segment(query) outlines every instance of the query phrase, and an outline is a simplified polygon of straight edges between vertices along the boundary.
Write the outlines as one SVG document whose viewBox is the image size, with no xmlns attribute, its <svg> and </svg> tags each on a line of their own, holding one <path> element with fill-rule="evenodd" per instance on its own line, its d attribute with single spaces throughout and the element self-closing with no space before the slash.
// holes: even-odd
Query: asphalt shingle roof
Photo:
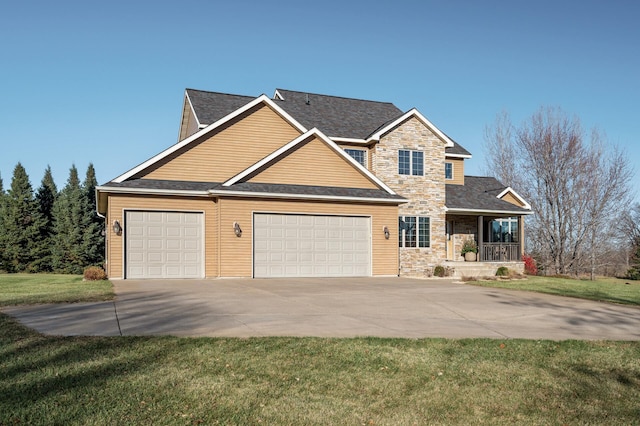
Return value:
<svg viewBox="0 0 640 426">
<path fill-rule="evenodd" d="M 149 179 L 132 179 L 121 183 L 109 182 L 103 187 L 161 190 L 190 191 L 199 191 L 206 192 L 211 190 L 232 192 L 237 191 L 243 192 L 268 193 L 290 195 L 328 196 L 370 199 L 373 198 L 377 199 L 396 200 L 403 203 L 404 198 L 395 194 L 390 194 L 386 191 L 379 189 L 347 188 L 301 185 L 273 184 L 242 182 L 227 187 L 218 182 L 202 182 L 180 181 Z"/>
<path fill-rule="evenodd" d="M 255 97 L 203 91 L 192 89 L 185 89 L 188 95 L 197 117 L 200 124 L 207 125 L 211 124 L 222 118 L 252 101 Z"/>
<path fill-rule="evenodd" d="M 446 199 L 445 204 L 447 208 L 454 209 L 465 209 L 495 211 L 516 212 L 530 212 L 530 210 L 519 207 L 496 197 L 507 187 L 493 177 L 485 177 L 465 176 L 465 185 L 446 184 Z"/>
</svg>

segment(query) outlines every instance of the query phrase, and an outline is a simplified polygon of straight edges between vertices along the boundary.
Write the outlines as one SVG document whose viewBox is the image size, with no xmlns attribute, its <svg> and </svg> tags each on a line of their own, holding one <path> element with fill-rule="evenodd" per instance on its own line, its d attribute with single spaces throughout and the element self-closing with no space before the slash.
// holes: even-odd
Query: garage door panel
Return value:
<svg viewBox="0 0 640 426">
<path fill-rule="evenodd" d="M 254 277 L 343 276 L 366 276 L 371 274 L 371 256 L 370 217 L 355 217 L 279 214 L 264 214 L 256 213 L 254 217 Z"/>
<path fill-rule="evenodd" d="M 203 232 L 203 214 L 199 213 L 175 212 L 152 212 L 128 211 L 125 215 L 125 222 L 126 278 L 200 278 L 204 277 Z"/>
</svg>

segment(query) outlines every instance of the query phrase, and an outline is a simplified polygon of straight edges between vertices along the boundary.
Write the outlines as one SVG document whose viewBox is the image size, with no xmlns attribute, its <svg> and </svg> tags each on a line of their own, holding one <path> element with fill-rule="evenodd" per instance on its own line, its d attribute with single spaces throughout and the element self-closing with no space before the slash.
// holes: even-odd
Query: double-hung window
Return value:
<svg viewBox="0 0 640 426">
<path fill-rule="evenodd" d="M 345 149 L 345 152 L 357 161 L 357 162 L 366 167 L 366 151 L 357 149 Z"/>
<path fill-rule="evenodd" d="M 398 174 L 405 175 L 424 176 L 424 159 L 423 152 L 419 151 L 405 150 L 399 150 L 398 155 Z"/>
<path fill-rule="evenodd" d="M 453 180 L 453 163 L 449 162 L 445 162 L 445 179 L 448 180 Z"/>
<path fill-rule="evenodd" d="M 430 218 L 421 216 L 399 216 L 399 247 L 418 247 L 423 248 L 430 247 Z"/>
</svg>

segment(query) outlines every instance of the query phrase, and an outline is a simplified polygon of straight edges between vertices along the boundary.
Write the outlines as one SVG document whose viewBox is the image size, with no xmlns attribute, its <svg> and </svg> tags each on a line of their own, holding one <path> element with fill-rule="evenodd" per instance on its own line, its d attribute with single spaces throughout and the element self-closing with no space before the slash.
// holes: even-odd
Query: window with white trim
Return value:
<svg viewBox="0 0 640 426">
<path fill-rule="evenodd" d="M 345 149 L 345 152 L 353 158 L 359 163 L 363 166 L 366 167 L 366 157 L 367 159 L 366 151 L 362 150 L 354 149 Z"/>
<path fill-rule="evenodd" d="M 421 216 L 399 216 L 399 247 L 418 247 L 423 248 L 430 247 L 430 218 Z"/>
<path fill-rule="evenodd" d="M 445 179 L 448 180 L 453 180 L 453 163 L 449 162 L 445 162 Z"/>
<path fill-rule="evenodd" d="M 405 150 L 398 150 L 398 174 L 405 175 L 424 176 L 424 157 L 423 152 L 419 151 Z"/>
</svg>

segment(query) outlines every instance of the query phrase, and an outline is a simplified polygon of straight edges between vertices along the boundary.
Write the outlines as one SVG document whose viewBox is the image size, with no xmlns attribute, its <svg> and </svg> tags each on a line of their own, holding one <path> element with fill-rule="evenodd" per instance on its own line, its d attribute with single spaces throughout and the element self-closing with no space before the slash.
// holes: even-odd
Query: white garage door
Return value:
<svg viewBox="0 0 640 426">
<path fill-rule="evenodd" d="M 126 278 L 204 278 L 203 255 L 203 213 L 170 212 L 128 211 L 125 216 L 126 262 Z"/>
<path fill-rule="evenodd" d="M 272 214 L 254 214 L 254 276 L 259 278 L 270 277 L 296 277 L 367 276 L 371 275 L 371 258 L 370 217 L 323 216 Z"/>
</svg>

